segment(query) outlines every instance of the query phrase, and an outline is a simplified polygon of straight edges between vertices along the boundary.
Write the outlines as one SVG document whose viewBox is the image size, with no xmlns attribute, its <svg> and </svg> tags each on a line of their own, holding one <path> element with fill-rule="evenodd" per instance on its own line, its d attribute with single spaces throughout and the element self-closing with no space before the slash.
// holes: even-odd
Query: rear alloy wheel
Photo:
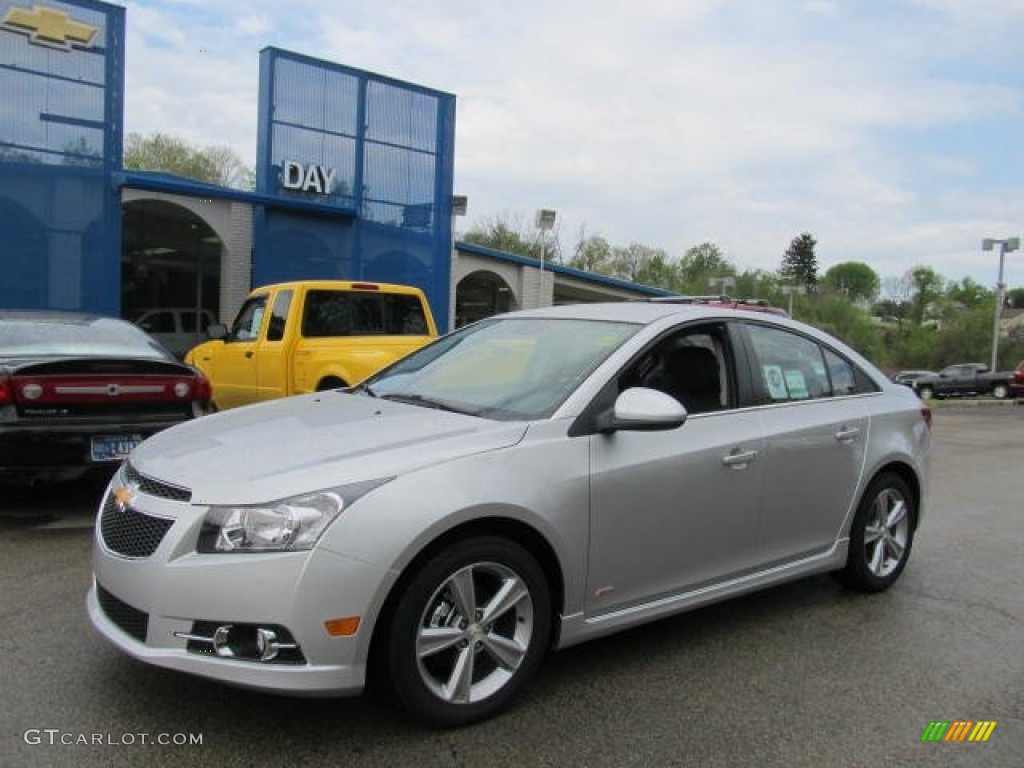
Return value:
<svg viewBox="0 0 1024 768">
<path fill-rule="evenodd" d="M 923 400 L 927 400 L 932 398 L 934 394 L 932 387 L 927 385 L 923 385 L 925 386 L 920 386 L 917 390 L 919 397 Z"/>
<path fill-rule="evenodd" d="M 399 698 L 412 714 L 432 724 L 447 727 L 460 726 L 487 718 L 505 707 L 536 670 L 547 648 L 551 618 L 550 595 L 543 572 L 533 557 L 517 543 L 497 537 L 482 537 L 457 542 L 429 560 L 410 582 L 396 605 L 389 640 L 390 679 Z"/>
<path fill-rule="evenodd" d="M 997 399 L 1006 399 L 1009 395 L 1009 387 L 1007 384 L 999 383 L 992 388 L 992 395 Z"/>
<path fill-rule="evenodd" d="M 916 511 L 914 498 L 907 484 L 897 474 L 885 473 L 876 478 L 869 486 L 861 501 L 851 526 L 847 564 L 836 576 L 849 587 L 865 592 L 878 592 L 887 589 L 899 578 L 909 558 L 916 524 Z"/>
</svg>

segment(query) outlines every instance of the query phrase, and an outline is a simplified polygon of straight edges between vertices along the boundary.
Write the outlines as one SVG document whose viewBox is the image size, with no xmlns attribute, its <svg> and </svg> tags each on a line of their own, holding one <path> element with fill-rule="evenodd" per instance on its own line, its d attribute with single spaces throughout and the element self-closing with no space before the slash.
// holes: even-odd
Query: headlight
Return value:
<svg viewBox="0 0 1024 768">
<path fill-rule="evenodd" d="M 245 506 L 211 506 L 205 515 L 196 550 L 201 553 L 288 551 L 311 549 L 324 530 L 346 508 L 367 493 L 393 478 L 385 478 L 301 495 L 261 505 Z"/>
</svg>

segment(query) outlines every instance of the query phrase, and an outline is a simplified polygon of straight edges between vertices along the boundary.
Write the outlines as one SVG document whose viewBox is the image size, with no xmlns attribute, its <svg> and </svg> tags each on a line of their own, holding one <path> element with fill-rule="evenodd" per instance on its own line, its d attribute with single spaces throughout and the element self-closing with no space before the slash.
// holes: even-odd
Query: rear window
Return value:
<svg viewBox="0 0 1024 768">
<path fill-rule="evenodd" d="M 425 313 L 419 297 L 415 295 L 326 290 L 312 290 L 307 293 L 302 324 L 302 336 L 310 338 L 339 336 L 396 335 L 424 336 L 429 333 Z"/>
<path fill-rule="evenodd" d="M 12 357 L 19 356 L 33 357 L 40 356 L 83 356 L 138 357 L 161 359 L 172 359 L 169 353 L 142 331 L 130 323 L 112 318 L 85 317 L 80 319 L 70 318 L 66 319 L 6 318 L 0 321 L 0 356 Z"/>
</svg>

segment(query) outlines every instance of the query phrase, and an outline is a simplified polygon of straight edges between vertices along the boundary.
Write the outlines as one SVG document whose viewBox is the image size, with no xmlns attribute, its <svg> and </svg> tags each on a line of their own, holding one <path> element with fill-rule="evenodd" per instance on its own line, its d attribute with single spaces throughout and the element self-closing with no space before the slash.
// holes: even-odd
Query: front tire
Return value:
<svg viewBox="0 0 1024 768">
<path fill-rule="evenodd" d="M 872 480 L 860 503 L 851 526 L 847 564 L 837 575 L 841 582 L 853 589 L 864 592 L 879 592 L 889 588 L 899 578 L 909 558 L 917 521 L 917 512 L 915 499 L 906 482 L 896 474 L 885 473 Z"/>
<path fill-rule="evenodd" d="M 388 638 L 388 664 L 392 686 L 402 703 L 413 715 L 431 724 L 446 727 L 460 726 L 488 718 L 505 707 L 534 674 L 548 647 L 551 622 L 550 593 L 543 571 L 530 553 L 513 541 L 490 535 L 456 542 L 431 559 L 413 576 L 396 604 Z"/>
</svg>

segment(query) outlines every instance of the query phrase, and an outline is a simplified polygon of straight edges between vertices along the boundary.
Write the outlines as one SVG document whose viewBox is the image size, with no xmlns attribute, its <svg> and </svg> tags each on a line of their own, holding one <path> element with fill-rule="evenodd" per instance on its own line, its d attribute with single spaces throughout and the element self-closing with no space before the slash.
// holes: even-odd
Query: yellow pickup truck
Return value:
<svg viewBox="0 0 1024 768">
<path fill-rule="evenodd" d="M 414 287 L 381 283 L 317 280 L 268 285 L 254 290 L 242 305 L 230 329 L 215 324 L 207 330 L 212 339 L 189 350 L 185 361 L 202 371 L 212 383 L 214 404 L 221 409 L 298 394 L 352 385 L 437 337 L 437 330 L 423 291 Z"/>
</svg>

